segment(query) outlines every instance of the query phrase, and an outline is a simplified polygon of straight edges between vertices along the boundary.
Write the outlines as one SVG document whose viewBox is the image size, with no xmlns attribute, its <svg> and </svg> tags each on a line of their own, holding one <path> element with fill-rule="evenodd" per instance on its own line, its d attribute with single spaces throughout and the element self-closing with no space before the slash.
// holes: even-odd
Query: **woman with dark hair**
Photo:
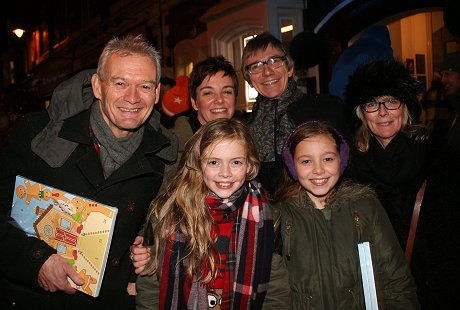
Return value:
<svg viewBox="0 0 460 310">
<path fill-rule="evenodd" d="M 169 129 L 178 137 L 179 143 L 178 153 L 179 159 L 182 154 L 186 143 L 201 126 L 212 120 L 223 118 L 229 119 L 233 117 L 236 111 L 235 107 L 238 93 L 238 79 L 234 68 L 231 63 L 222 56 L 211 56 L 197 63 L 191 73 L 190 78 L 183 76 L 178 77 L 178 84 L 180 84 L 181 78 L 187 79 L 183 87 L 188 89 L 187 95 L 190 99 L 188 104 L 191 105 L 192 109 L 174 116 L 174 123 Z M 176 172 L 177 167 L 177 163 L 166 168 L 166 180 L 171 179 Z M 175 105 L 185 105 L 184 97 L 177 100 L 176 96 L 165 94 Z M 175 102 L 183 100 L 184 102 Z M 166 184 L 163 184 L 163 190 Z"/>
<path fill-rule="evenodd" d="M 419 103 L 417 99 L 418 87 L 417 82 L 399 61 L 372 60 L 359 67 L 350 77 L 346 92 L 346 100 L 354 109 L 361 123 L 355 138 L 355 147 L 347 173 L 348 176 L 375 189 L 388 215 L 403 250 L 407 248 L 406 259 L 412 252 L 411 268 L 418 286 L 419 295 L 422 306 L 430 307 L 452 302 L 459 289 L 458 280 L 460 273 L 458 263 L 460 249 L 457 239 L 460 235 L 458 222 L 460 207 L 460 199 L 456 192 L 460 183 L 460 173 L 458 157 L 454 151 L 430 138 L 426 129 L 417 122 L 419 114 Z M 427 181 L 417 227 L 412 225 L 416 196 L 425 180 Z M 410 251 L 411 246 L 410 229 L 415 233 L 414 250 Z"/>
<path fill-rule="evenodd" d="M 182 116 L 177 119 L 174 126 L 170 129 L 179 137 L 179 152 L 182 153 L 185 144 L 200 127 L 209 121 L 220 118 L 232 118 L 235 113 L 235 107 L 238 90 L 238 79 L 234 68 L 231 63 L 222 56 L 215 56 L 204 59 L 196 64 L 190 76 L 188 83 L 188 92 L 190 97 L 193 110 L 188 116 Z"/>
</svg>

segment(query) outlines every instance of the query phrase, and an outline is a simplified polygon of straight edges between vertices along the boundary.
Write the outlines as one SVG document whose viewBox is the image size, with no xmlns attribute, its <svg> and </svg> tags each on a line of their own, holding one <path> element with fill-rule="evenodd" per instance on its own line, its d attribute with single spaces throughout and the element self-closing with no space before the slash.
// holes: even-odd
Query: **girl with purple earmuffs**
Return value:
<svg viewBox="0 0 460 310">
<path fill-rule="evenodd" d="M 309 121 L 299 126 L 287 138 L 282 153 L 286 169 L 283 184 L 277 192 L 274 217 L 279 223 L 278 254 L 273 258 L 270 282 L 263 309 L 365 309 L 365 304 L 357 244 L 370 241 L 379 304 L 381 309 L 419 309 L 414 282 L 400 246 L 385 211 L 371 189 L 350 181 L 342 180 L 341 176 L 347 165 L 349 153 L 348 145 L 342 135 L 326 122 Z"/>
</svg>

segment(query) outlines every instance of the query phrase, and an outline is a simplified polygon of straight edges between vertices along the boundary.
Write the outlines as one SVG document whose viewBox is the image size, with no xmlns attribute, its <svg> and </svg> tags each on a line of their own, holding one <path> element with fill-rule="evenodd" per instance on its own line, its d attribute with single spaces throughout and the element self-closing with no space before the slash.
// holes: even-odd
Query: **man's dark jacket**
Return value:
<svg viewBox="0 0 460 310">
<path fill-rule="evenodd" d="M 95 150 L 88 131 L 89 125 L 90 111 L 89 109 L 64 120 L 58 137 L 78 143 L 76 148 L 65 161 L 62 166 L 53 168 L 31 150 L 31 141 L 51 120 L 46 112 L 28 116 L 23 119 L 21 125 L 9 139 L 0 151 L 1 172 L 0 177 L 0 240 L 3 249 L 0 258 L 0 309 L 7 309 L 134 309 L 134 297 L 127 295 L 127 282 L 134 282 L 129 249 L 144 219 L 150 203 L 155 196 L 162 182 L 166 157 L 163 152 L 174 145 L 174 139 L 171 140 L 161 127 L 151 125 L 156 123 L 156 119 L 151 119 L 145 127 L 142 143 L 130 159 L 105 180 L 98 154 Z M 13 194 L 15 175 L 22 175 L 36 181 L 116 207 L 118 211 L 113 238 L 99 298 L 90 297 L 80 291 L 73 295 L 62 293 L 47 293 L 38 287 L 37 276 L 42 264 L 56 251 L 40 240 L 27 236 L 7 222 Z"/>
</svg>

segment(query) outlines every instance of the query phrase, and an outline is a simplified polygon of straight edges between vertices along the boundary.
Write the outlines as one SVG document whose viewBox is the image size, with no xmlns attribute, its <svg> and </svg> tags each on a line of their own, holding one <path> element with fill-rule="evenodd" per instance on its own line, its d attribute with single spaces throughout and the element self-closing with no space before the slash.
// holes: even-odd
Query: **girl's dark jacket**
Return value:
<svg viewBox="0 0 460 310">
<path fill-rule="evenodd" d="M 281 215 L 280 227 L 281 231 L 281 257 L 273 261 L 271 278 L 267 295 L 265 300 L 264 309 L 365 309 L 364 298 L 358 252 L 358 243 L 370 241 L 379 305 L 379 309 L 417 309 L 418 305 L 415 285 L 397 239 L 386 214 L 373 192 L 366 187 L 348 182 L 343 182 L 329 199 L 324 210 L 316 209 L 305 191 L 275 206 Z"/>
<path fill-rule="evenodd" d="M 151 119 L 145 128 L 142 142 L 130 159 L 126 162 L 107 179 L 104 179 L 102 168 L 88 131 L 90 110 L 81 109 L 86 105 L 78 100 L 81 96 L 69 96 L 70 101 L 62 104 L 75 106 L 84 111 L 63 120 L 59 126 L 59 137 L 64 140 L 62 145 L 70 141 L 76 143 L 75 148 L 61 166 L 52 168 L 45 160 L 32 151 L 31 142 L 50 122 L 51 111 L 28 116 L 23 119 L 21 125 L 8 140 L 0 151 L 1 172 L 0 177 L 0 239 L 3 249 L 0 258 L 0 309 L 135 309 L 134 296 L 127 296 L 127 282 L 135 282 L 129 249 L 139 230 L 151 201 L 154 197 L 163 180 L 164 165 L 168 158 L 164 150 L 171 149 L 169 160 L 173 160 L 178 147 L 173 147 L 177 141 L 169 137 L 159 125 L 159 117 Z M 102 203 L 118 208 L 118 214 L 100 294 L 96 299 L 80 292 L 70 295 L 63 293 L 48 293 L 39 288 L 37 280 L 39 270 L 45 261 L 56 251 L 40 240 L 27 236 L 6 221 L 11 205 L 15 175 L 22 175 L 31 179 L 71 193 L 90 198 Z M 75 81 L 67 87 L 82 90 L 81 81 Z M 64 151 L 58 143 L 47 147 L 53 147 L 59 158 L 59 152 Z"/>
</svg>

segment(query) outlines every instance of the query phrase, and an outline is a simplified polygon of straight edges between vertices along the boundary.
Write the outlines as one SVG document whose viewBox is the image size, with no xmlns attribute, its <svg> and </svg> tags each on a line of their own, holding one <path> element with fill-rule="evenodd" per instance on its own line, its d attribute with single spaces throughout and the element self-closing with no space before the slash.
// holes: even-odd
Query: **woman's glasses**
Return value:
<svg viewBox="0 0 460 310">
<path fill-rule="evenodd" d="M 370 113 L 375 112 L 379 110 L 381 105 L 383 104 L 386 109 L 389 110 L 396 110 L 400 108 L 401 104 L 401 103 L 398 99 L 391 97 L 380 97 L 378 101 L 374 100 L 364 104 L 363 107 L 364 111 Z"/>
<path fill-rule="evenodd" d="M 259 61 L 245 66 L 245 70 L 249 72 L 251 74 L 257 74 L 262 72 L 265 64 L 267 67 L 271 69 L 275 69 L 281 66 L 286 59 L 286 56 L 273 56 L 264 61 Z"/>
</svg>

